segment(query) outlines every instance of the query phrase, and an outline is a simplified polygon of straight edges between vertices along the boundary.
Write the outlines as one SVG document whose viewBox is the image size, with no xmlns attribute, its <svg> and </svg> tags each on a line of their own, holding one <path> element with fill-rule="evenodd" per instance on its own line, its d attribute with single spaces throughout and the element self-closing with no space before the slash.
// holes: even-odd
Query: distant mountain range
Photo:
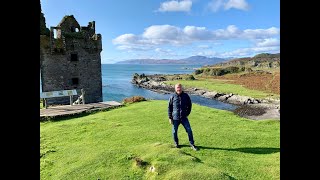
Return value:
<svg viewBox="0 0 320 180">
<path fill-rule="evenodd" d="M 205 56 L 192 56 L 187 58 L 181 59 L 133 59 L 121 61 L 120 61 L 115 64 L 192 64 L 207 65 L 211 65 L 219 63 L 224 62 L 230 59 L 231 58 L 220 58 L 214 57 L 210 58 Z"/>
</svg>

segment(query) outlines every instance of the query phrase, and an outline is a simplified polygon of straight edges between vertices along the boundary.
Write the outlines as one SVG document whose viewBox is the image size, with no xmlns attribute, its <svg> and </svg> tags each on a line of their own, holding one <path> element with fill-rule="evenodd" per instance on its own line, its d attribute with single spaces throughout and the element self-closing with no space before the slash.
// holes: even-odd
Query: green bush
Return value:
<svg viewBox="0 0 320 180">
<path fill-rule="evenodd" d="M 243 67 L 230 66 L 228 67 L 220 67 L 204 68 L 195 70 L 194 74 L 197 75 L 202 74 L 210 76 L 220 76 L 231 73 L 237 73 L 245 71 L 246 69 L 247 68 Z"/>
<path fill-rule="evenodd" d="M 195 79 L 193 75 L 187 75 L 185 78 L 185 80 L 195 80 Z"/>
<path fill-rule="evenodd" d="M 196 75 L 203 73 L 203 69 L 196 69 L 194 73 Z"/>
<path fill-rule="evenodd" d="M 206 68 L 205 67 L 204 72 L 210 72 L 211 70 L 211 68 Z"/>
<path fill-rule="evenodd" d="M 224 69 L 220 68 L 212 68 L 210 71 L 209 75 L 214 76 L 221 76 L 227 73 L 228 72 Z"/>
<path fill-rule="evenodd" d="M 260 53 L 262 54 L 258 54 L 253 57 L 256 58 L 275 58 L 280 57 L 280 53 L 273 54 L 267 53 Z"/>
<path fill-rule="evenodd" d="M 231 66 L 224 69 L 229 73 L 237 73 L 241 71 L 241 69 L 239 67 Z"/>
</svg>

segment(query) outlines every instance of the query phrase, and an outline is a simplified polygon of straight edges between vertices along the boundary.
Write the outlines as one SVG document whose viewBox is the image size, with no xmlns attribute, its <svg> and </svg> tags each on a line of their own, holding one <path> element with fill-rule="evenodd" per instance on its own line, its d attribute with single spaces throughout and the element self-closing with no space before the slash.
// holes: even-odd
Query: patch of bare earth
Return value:
<svg viewBox="0 0 320 180">
<path fill-rule="evenodd" d="M 234 110 L 234 113 L 242 117 L 243 117 L 255 120 L 272 119 L 279 119 L 280 121 L 280 112 L 278 109 L 274 108 L 270 108 L 264 107 L 260 105 L 243 105 Z"/>
<path fill-rule="evenodd" d="M 276 72 L 272 73 L 268 72 L 250 72 L 252 73 L 240 74 L 230 74 L 222 76 L 215 76 L 214 79 L 217 79 L 230 80 L 228 83 L 243 85 L 245 87 L 249 89 L 258 90 L 265 92 L 277 94 L 279 95 L 280 93 L 280 72 Z"/>
</svg>

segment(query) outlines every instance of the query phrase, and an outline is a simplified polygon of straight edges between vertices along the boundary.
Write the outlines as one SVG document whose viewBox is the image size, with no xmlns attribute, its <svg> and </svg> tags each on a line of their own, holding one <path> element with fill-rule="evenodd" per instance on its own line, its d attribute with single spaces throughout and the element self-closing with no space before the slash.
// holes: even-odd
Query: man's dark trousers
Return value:
<svg viewBox="0 0 320 180">
<path fill-rule="evenodd" d="M 172 131 L 173 135 L 174 142 L 177 144 L 179 144 L 178 137 L 178 128 L 180 124 L 181 123 L 184 127 L 186 131 L 188 134 L 189 141 L 191 145 L 194 145 L 194 142 L 192 130 L 189 122 L 188 118 L 184 118 L 181 120 L 174 120 L 172 121 L 173 123 Z"/>
</svg>

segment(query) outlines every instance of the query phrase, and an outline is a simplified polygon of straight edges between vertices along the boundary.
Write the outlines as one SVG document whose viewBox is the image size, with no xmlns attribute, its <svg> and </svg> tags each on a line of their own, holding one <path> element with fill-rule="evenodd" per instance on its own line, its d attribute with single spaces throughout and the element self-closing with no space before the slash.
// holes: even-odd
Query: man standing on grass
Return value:
<svg viewBox="0 0 320 180">
<path fill-rule="evenodd" d="M 174 126 L 172 126 L 172 130 L 174 142 L 176 148 L 179 148 L 178 135 L 177 136 L 178 127 L 181 123 L 184 127 L 188 135 L 189 140 L 191 148 L 196 151 L 198 150 L 194 143 L 193 135 L 191 127 L 188 119 L 188 115 L 190 114 L 192 106 L 191 100 L 188 94 L 182 91 L 182 85 L 180 84 L 176 84 L 175 87 L 175 92 L 169 99 L 168 109 L 169 123 Z"/>
</svg>

